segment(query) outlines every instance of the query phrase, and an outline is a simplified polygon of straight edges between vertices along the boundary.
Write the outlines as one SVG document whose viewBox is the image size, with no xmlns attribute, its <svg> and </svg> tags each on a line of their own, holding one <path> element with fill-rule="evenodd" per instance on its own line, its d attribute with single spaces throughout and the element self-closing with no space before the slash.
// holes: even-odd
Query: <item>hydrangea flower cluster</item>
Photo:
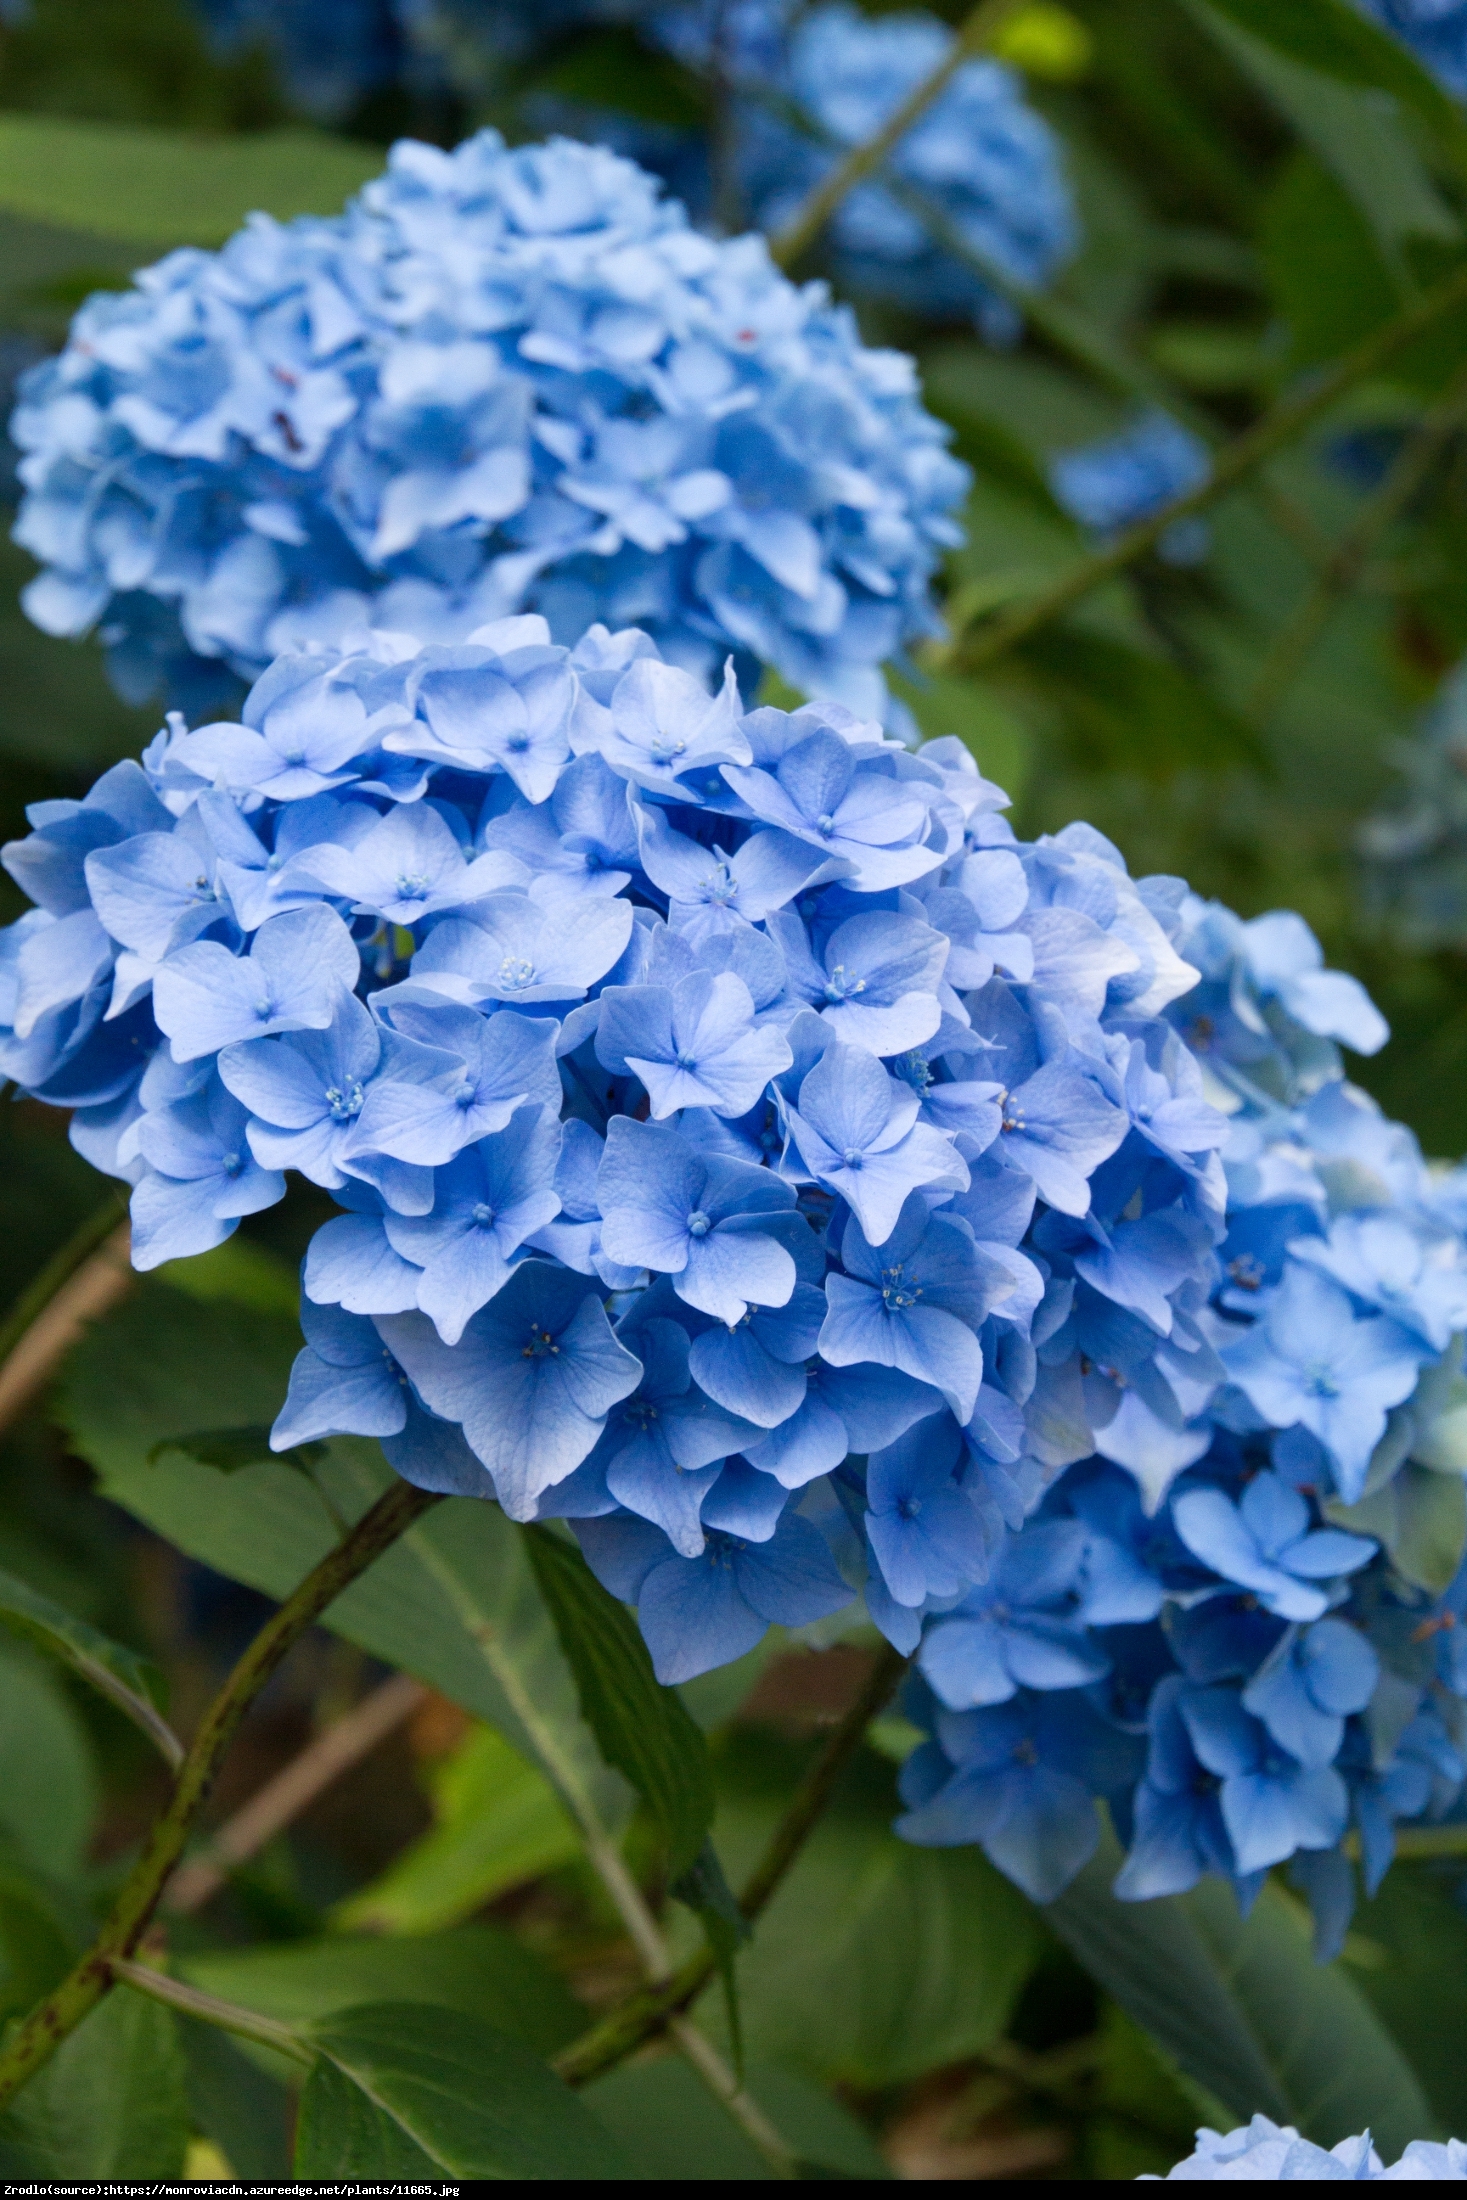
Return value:
<svg viewBox="0 0 1467 2200">
<path fill-rule="evenodd" d="M 896 148 L 881 180 L 864 181 L 845 198 L 829 225 L 834 265 L 851 289 L 931 316 L 972 318 L 991 341 L 1010 342 L 1019 332 L 1020 318 L 1002 283 L 1024 290 L 1046 286 L 1077 248 L 1077 222 L 1057 140 L 1025 100 L 1020 80 L 996 60 L 974 59 L 966 63 Z M 751 69 L 743 78 L 738 159 L 741 184 L 762 228 L 776 232 L 848 149 L 875 136 L 899 104 L 943 62 L 956 36 L 950 27 L 925 14 L 901 13 L 869 18 L 843 0 L 829 0 L 795 18 L 778 74 L 769 80 Z"/>
<path fill-rule="evenodd" d="M 1271 1865 L 1295 1855 L 1331 1945 L 1350 1911 L 1352 1825 L 1373 1886 L 1391 1856 L 1394 1820 L 1451 1808 L 1463 1784 L 1466 1406 L 1457 1339 L 1467 1325 L 1467 1183 L 1429 1173 L 1411 1139 L 1343 1079 L 1337 1042 L 1370 1053 L 1387 1034 L 1370 1001 L 1286 912 L 1245 923 L 1165 877 L 1132 881 L 1117 850 L 1084 824 L 1025 846 L 959 741 L 909 750 L 837 703 L 744 710 L 731 666 L 714 695 L 639 633 L 594 627 L 568 652 L 537 615 L 513 616 L 450 646 L 381 631 L 274 663 L 235 722 L 169 726 L 80 800 L 44 802 L 3 860 L 37 905 L 0 937 L 0 1074 L 73 1115 L 78 1150 L 131 1185 L 135 1262 L 144 1269 L 215 1246 L 301 1174 L 337 1199 L 303 1265 L 305 1339 L 273 1443 L 361 1434 L 419 1485 L 496 1499 L 515 1520 L 568 1519 L 601 1581 L 636 1608 L 660 1678 L 673 1683 L 740 1656 L 766 1632 L 856 1610 L 918 1662 L 906 1709 L 928 1734 L 904 1766 L 902 1832 L 918 1843 L 977 1842 L 1036 1899 L 1052 1897 L 1095 1848 L 1102 1797 L 1130 1847 L 1119 1891 L 1143 1899 L 1221 1872 L 1247 1901 Z"/>
<path fill-rule="evenodd" d="M 1200 439 L 1162 411 L 1152 411 L 1116 435 L 1060 454 L 1050 463 L 1049 482 L 1057 502 L 1076 520 L 1103 538 L 1115 535 L 1205 482 L 1210 474 L 1209 454 Z M 1211 535 L 1205 521 L 1196 516 L 1175 522 L 1160 539 L 1157 553 L 1174 566 L 1198 563 L 1207 553 Z"/>
<path fill-rule="evenodd" d="M 366 619 L 456 641 L 489 619 L 535 609 L 568 644 L 596 620 L 643 626 L 673 660 L 712 678 L 731 649 L 748 676 L 760 662 L 871 717 L 882 708 L 881 662 L 934 624 L 927 586 L 968 477 L 946 450 L 947 430 L 922 409 L 910 359 L 862 346 L 849 311 L 784 279 L 755 235 L 718 242 L 697 235 L 649 176 L 604 149 L 562 140 L 510 151 L 488 130 L 448 153 L 407 140 L 341 218 L 279 224 L 259 215 L 219 253 L 179 250 L 142 275 L 134 291 L 89 300 L 62 355 L 28 376 L 13 423 L 27 492 L 15 536 L 45 564 L 23 601 L 47 632 L 77 635 L 98 624 L 120 687 L 139 698 L 166 677 L 176 697 L 218 711 L 221 669 L 254 678 L 282 649 L 336 641 Z"/>
<path fill-rule="evenodd" d="M 1348 2137 L 1328 2151 L 1301 2137 L 1293 2126 L 1277 2126 L 1267 2117 L 1256 2113 L 1250 2124 L 1223 2135 L 1205 2127 L 1198 2130 L 1196 2151 L 1169 2171 L 1165 2180 L 1146 2172 L 1136 2181 L 1339 2181 L 1467 2181 L 1467 2146 L 1455 2139 L 1442 2143 L 1422 2140 L 1410 2141 L 1397 2162 L 1387 2169 L 1372 2145 L 1369 2132 Z"/>
<path fill-rule="evenodd" d="M 1452 93 L 1467 99 L 1467 4 L 1462 0 L 1359 0 L 1365 12 L 1401 39 Z"/>
</svg>

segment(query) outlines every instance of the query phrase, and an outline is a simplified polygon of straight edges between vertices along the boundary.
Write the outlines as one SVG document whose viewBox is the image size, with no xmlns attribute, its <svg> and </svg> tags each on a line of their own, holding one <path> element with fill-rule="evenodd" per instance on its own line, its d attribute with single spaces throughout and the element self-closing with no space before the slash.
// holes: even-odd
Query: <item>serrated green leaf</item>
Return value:
<svg viewBox="0 0 1467 2200">
<path fill-rule="evenodd" d="M 344 1930 L 420 1934 L 457 1924 L 509 1889 L 563 1865 L 579 1853 L 579 1836 L 549 1782 L 491 1729 L 479 1725 L 452 1754 L 430 1769 L 428 1781 L 436 1823 L 397 1857 L 377 1879 L 336 1906 L 332 1923 Z"/>
<path fill-rule="evenodd" d="M 582 1713 L 595 1734 L 606 1761 L 626 1776 L 650 1810 L 668 1847 L 670 1872 L 675 1880 L 693 1864 L 711 1825 L 715 1801 L 706 1739 L 674 1691 L 657 1682 L 647 1647 L 631 1613 L 599 1583 L 575 1546 L 549 1530 L 532 1526 L 523 1531 L 533 1570 L 576 1682 Z"/>
<path fill-rule="evenodd" d="M 173 2015 L 150 1998 L 119 1987 L 98 2004 L 0 2117 L 0 2174 L 10 2178 L 67 2179 L 175 2179 L 182 2169 L 189 2130 L 182 2060 Z"/>
<path fill-rule="evenodd" d="M 165 1696 L 162 1677 L 155 1666 L 110 1639 L 7 1572 L 0 1570 L 0 1624 L 62 1662 L 110 1701 L 144 1732 L 175 1770 L 182 1759 L 181 1746 L 159 1714 Z"/>
<path fill-rule="evenodd" d="M 402 2137 L 449 2175 L 498 2179 L 616 2179 L 628 2169 L 610 2133 L 548 2067 L 511 2038 L 475 2017 L 423 2004 L 381 2003 L 360 2006 L 306 2028 L 307 2041 L 388 2121 L 398 2159 L 374 2173 L 401 2176 Z M 388 2126 L 374 2123 L 337 2088 L 313 2086 L 308 2080 L 295 2167 L 299 2175 L 339 2175 L 341 2144 L 360 2149 L 388 2143 Z M 369 2165 L 357 2153 L 352 2167 L 367 2175 Z"/>
<path fill-rule="evenodd" d="M 403 1937 L 338 1935 L 259 1948 L 222 1950 L 181 1958 L 175 1967 L 186 1982 L 221 1999 L 292 2025 L 312 2022 L 372 2000 L 421 2003 L 482 2017 L 534 2053 L 548 2057 L 564 2046 L 584 2027 L 584 2014 L 559 1977 L 518 1941 L 496 1928 L 476 1923 L 454 1930 Z"/>
<path fill-rule="evenodd" d="M 295 128 L 212 138 L 130 124 L 102 123 L 14 113 L 0 117 L 0 208 L 11 214 L 159 250 L 182 243 L 219 244 L 258 209 L 285 220 L 302 213 L 332 214 L 383 165 L 380 152 L 312 131 Z"/>
<path fill-rule="evenodd" d="M 1368 2125 L 1387 2159 L 1430 2128 L 1430 2113 L 1419 2082 L 1351 1977 L 1339 1966 L 1313 1963 L 1307 1914 L 1274 1884 L 1265 1885 L 1248 1920 L 1240 1918 L 1231 1891 L 1207 1879 L 1189 1895 L 1135 1903 L 1120 1902 L 1110 1891 L 1121 1853 L 1109 1836 L 1098 1854 L 1043 1916 L 1084 1966 L 1183 2071 L 1219 2099 L 1240 2122 L 1261 2111 L 1327 2146 Z"/>
</svg>

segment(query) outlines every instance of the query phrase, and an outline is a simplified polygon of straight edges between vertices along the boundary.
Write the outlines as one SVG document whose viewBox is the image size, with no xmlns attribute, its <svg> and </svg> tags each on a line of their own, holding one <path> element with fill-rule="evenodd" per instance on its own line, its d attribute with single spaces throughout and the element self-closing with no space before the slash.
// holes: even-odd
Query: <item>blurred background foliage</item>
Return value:
<svg viewBox="0 0 1467 2200">
<path fill-rule="evenodd" d="M 1049 490 L 1052 460 L 1159 404 L 1215 448 L 1259 418 L 1285 388 L 1390 320 L 1462 256 L 1467 183 L 1446 173 L 1410 112 L 1286 59 L 1206 0 L 1074 0 L 1020 11 L 1006 49 L 1066 145 L 1085 243 L 1011 349 L 863 306 L 864 334 L 917 353 L 927 395 L 975 472 L 965 543 L 947 570 L 954 639 L 897 681 L 927 732 L 959 732 L 1013 796 L 1024 836 L 1085 816 L 1120 844 L 1133 871 L 1175 871 L 1249 915 L 1288 903 L 1370 987 L 1396 1030 L 1389 1050 L 1353 1071 L 1439 1155 L 1467 1148 L 1467 931 L 1451 921 L 1457 717 L 1422 748 L 1412 729 L 1467 646 L 1467 312 L 1445 320 L 1210 513 L 1207 557 L 1184 567 L 1150 556 L 1016 648 L 982 665 L 983 616 L 1061 579 L 1092 546 Z M 1381 2143 L 1467 2124 L 1462 1865 L 1448 1857 L 1399 1864 L 1328 1972 L 1309 1966 L 1301 1905 L 1278 1885 L 1246 1928 L 1201 1895 L 1113 1918 L 1098 1864 L 1049 1914 L 1036 1912 L 974 1852 L 914 1851 L 888 1834 L 901 1723 L 886 1723 L 740 1966 L 752 2091 L 803 2155 L 838 2177 L 1127 2178 L 1185 2153 L 1193 2125 L 1266 2106 L 1333 2140 L 1371 2109 Z M 589 1745 L 516 1546 L 484 1507 L 483 1548 L 396 1553 L 372 1608 L 351 1601 L 290 1660 L 251 1718 L 213 1806 L 217 1826 L 407 1657 L 433 1684 L 372 1750 L 165 1930 L 180 1975 L 270 2015 L 311 2016 L 379 1992 L 479 2011 L 549 2053 L 633 1980 L 628 1949 L 504 1691 L 526 1689 L 571 1756 Z M 705 122 L 701 87 L 622 22 L 566 25 L 538 42 L 467 36 L 467 4 L 440 15 L 343 4 L 330 42 L 304 58 L 268 11 L 193 11 L 181 0 L 33 0 L 0 23 L 0 380 L 57 345 L 78 302 L 175 244 L 219 242 L 251 208 L 332 211 L 404 130 L 447 144 L 486 119 L 518 137 L 626 116 L 670 145 Z M 213 1256 L 143 1283 L 70 1359 L 61 1397 L 6 1429 L 0 1451 L 0 1566 L 158 1664 L 183 1730 L 324 1527 L 318 1489 L 286 1464 L 185 1457 L 168 1432 L 270 1419 L 295 1345 L 293 1265 L 316 1217 L 295 1199 Z M 20 1646 L 0 1641 L 0 2017 L 22 2011 L 64 1968 L 163 1792 L 163 1774 L 136 1732 Z M 0 2126 L 0 2167 L 40 2174 L 285 2173 L 290 2097 L 279 2060 L 118 1994 Z M 0 828 L 17 834 L 27 802 L 74 793 L 155 729 L 111 694 L 97 650 L 42 638 L 16 606 L 30 561 L 0 545 Z M 734 1878 L 866 1657 L 859 1642 L 817 1652 L 777 1640 L 683 1693 L 716 1742 L 720 1846 Z M 676 2059 L 654 2056 L 602 2081 L 590 2097 L 650 2178 L 762 2178 L 771 2172 Z M 95 1209 L 96 1181 L 47 1110 L 0 1109 L 0 1231 L 11 1303 Z M 341 1442 L 316 1477 L 326 1495 L 382 1470 Z M 471 1619 L 442 1620 L 414 1567 L 452 1571 Z M 1399 469 L 1430 414 L 1435 441 L 1404 495 Z M 474 1646 L 474 1599 L 495 1617 L 499 1665 Z M 1426 850 L 1448 883 L 1410 905 Z M 632 1822 L 629 1853 L 655 1878 L 651 1831 Z"/>
</svg>

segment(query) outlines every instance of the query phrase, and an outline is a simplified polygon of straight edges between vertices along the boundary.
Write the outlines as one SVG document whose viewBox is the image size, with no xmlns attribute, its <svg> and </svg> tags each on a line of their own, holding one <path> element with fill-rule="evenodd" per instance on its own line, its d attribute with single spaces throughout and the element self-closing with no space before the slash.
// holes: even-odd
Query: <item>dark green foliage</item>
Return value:
<svg viewBox="0 0 1467 2200">
<path fill-rule="evenodd" d="M 524 1533 L 535 1578 L 554 1620 L 559 1640 L 574 1674 L 582 1713 L 593 1730 L 605 1760 L 627 1776 L 650 1810 L 667 1847 L 670 1873 L 675 1880 L 690 1872 L 702 1848 L 713 1813 L 713 1793 L 706 1741 L 674 1692 L 657 1683 L 647 1648 L 631 1612 L 600 1585 L 574 1545 L 549 1531 L 531 1528 Z"/>
<path fill-rule="evenodd" d="M 294 2166 L 298 2175 L 406 2176 L 421 2173 L 425 2161 L 452 2175 L 496 2179 L 604 2179 L 625 2173 L 618 2145 L 581 2102 L 526 2050 L 478 2018 L 424 2004 L 380 2003 L 358 2006 L 310 2026 L 306 2036 L 321 2058 L 304 2091 Z"/>
</svg>

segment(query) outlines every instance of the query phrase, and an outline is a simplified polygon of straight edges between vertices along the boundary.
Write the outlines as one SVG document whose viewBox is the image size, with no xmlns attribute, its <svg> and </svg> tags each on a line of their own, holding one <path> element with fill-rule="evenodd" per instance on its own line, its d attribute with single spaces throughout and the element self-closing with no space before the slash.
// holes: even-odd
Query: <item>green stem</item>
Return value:
<svg viewBox="0 0 1467 2200">
<path fill-rule="evenodd" d="M 1220 453 L 1207 480 L 1118 535 L 1106 548 L 1081 561 L 1039 596 L 996 620 L 970 644 L 957 637 L 942 655 L 959 658 L 965 671 L 987 665 L 1074 606 L 1145 554 L 1179 521 L 1206 510 L 1331 409 L 1341 398 L 1424 332 L 1445 313 L 1467 300 L 1467 268 L 1465 264 L 1429 293 L 1287 399 Z"/>
<path fill-rule="evenodd" d="M 25 2020 L 0 2056 L 0 2109 L 20 2090 L 113 1985 L 115 1961 L 130 1958 L 150 1922 L 168 1880 L 183 1851 L 246 1710 L 289 1651 L 328 1606 L 439 1497 L 398 1480 L 300 1584 L 253 1641 L 204 1715 L 180 1770 L 170 1802 L 154 1826 L 95 1943 L 70 1974 Z"/>
<path fill-rule="evenodd" d="M 891 1699 L 910 1661 L 885 1645 L 862 1689 L 799 1784 L 764 1853 L 739 1896 L 739 1907 L 746 1921 L 753 1923 L 771 1900 L 824 1811 L 834 1787 L 872 1721 Z M 563 2052 L 554 2066 L 571 2085 L 582 2085 L 616 2066 L 687 2008 L 715 1974 L 716 1959 L 705 1945 L 666 1980 L 635 1994 Z"/>
<path fill-rule="evenodd" d="M 190 1986 L 150 1967 L 115 1956 L 108 1965 L 116 1982 L 129 1985 L 185 2015 L 269 2047 L 291 2059 L 308 2065 L 314 2061 L 313 2051 L 294 2027 Z"/>
<path fill-rule="evenodd" d="M 82 1265 L 126 1218 L 126 1206 L 116 1194 L 112 1194 L 84 1221 L 47 1262 L 17 1298 L 0 1325 L 0 1365 L 5 1361 L 42 1311 Z"/>
<path fill-rule="evenodd" d="M 911 127 L 940 96 L 959 69 L 993 39 L 1021 0 L 979 0 L 942 63 L 899 104 L 879 131 L 851 150 L 809 194 L 790 222 L 770 242 L 771 255 L 778 266 L 788 269 L 807 250 L 850 191 L 881 165 Z"/>
<path fill-rule="evenodd" d="M 1338 602 L 1356 586 L 1373 548 L 1425 482 L 1440 453 L 1467 413 L 1467 372 L 1456 374 L 1437 403 L 1427 412 L 1385 476 L 1336 547 L 1316 581 L 1274 639 L 1248 697 L 1247 708 L 1255 722 L 1264 726 L 1322 635 Z"/>
</svg>

